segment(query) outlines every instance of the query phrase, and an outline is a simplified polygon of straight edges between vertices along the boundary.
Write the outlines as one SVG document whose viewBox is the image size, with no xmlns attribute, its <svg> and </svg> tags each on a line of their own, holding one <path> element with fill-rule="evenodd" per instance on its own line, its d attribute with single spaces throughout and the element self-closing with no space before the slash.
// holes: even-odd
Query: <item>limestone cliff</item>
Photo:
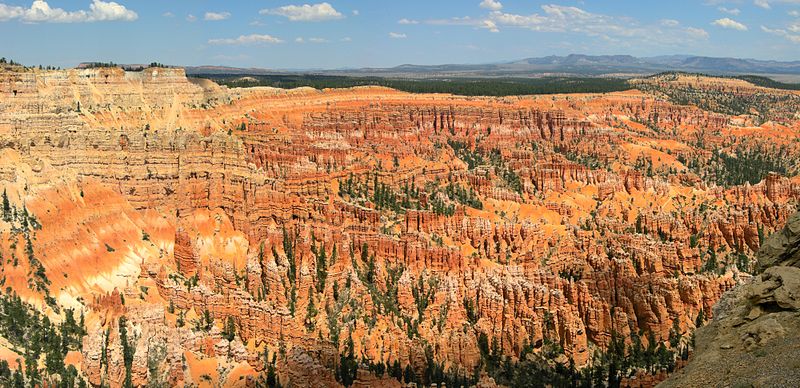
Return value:
<svg viewBox="0 0 800 388">
<path fill-rule="evenodd" d="M 233 90 L 186 78 L 180 70 L 151 68 L 137 73 L 108 68 L 60 71 L 8 70 L 0 72 L 0 185 L 9 198 L 8 217 L 0 221 L 3 284 L 60 322 L 67 307 L 86 314 L 84 346 L 70 354 L 91 385 L 157 382 L 161 384 L 251 384 L 271 377 L 285 383 L 335 385 L 347 362 L 356 362 L 357 385 L 387 385 L 398 381 L 484 383 L 515 383 L 499 366 L 530 362 L 547 369 L 588 370 L 600 365 L 615 338 L 676 352 L 686 349 L 700 315 L 709 316 L 722 294 L 748 278 L 764 235 L 780 227 L 796 209 L 800 183 L 789 168 L 782 175 L 762 166 L 746 177 L 727 167 L 730 160 L 797 161 L 800 124 L 741 126 L 737 118 L 665 102 L 656 96 L 635 91 L 596 95 L 488 97 L 412 94 L 374 87 L 333 90 L 253 88 Z M 661 379 L 677 357 L 630 368 L 625 377 Z"/>
<path fill-rule="evenodd" d="M 795 387 L 800 385 L 800 275 L 800 251 L 800 213 L 795 213 L 788 221 L 784 228 L 770 237 L 758 253 L 758 262 L 761 273 L 745 284 L 738 286 L 724 295 L 714 308 L 715 318 L 706 325 L 695 332 L 696 349 L 688 365 L 659 386 L 664 387 L 703 386 L 766 387 Z"/>
</svg>

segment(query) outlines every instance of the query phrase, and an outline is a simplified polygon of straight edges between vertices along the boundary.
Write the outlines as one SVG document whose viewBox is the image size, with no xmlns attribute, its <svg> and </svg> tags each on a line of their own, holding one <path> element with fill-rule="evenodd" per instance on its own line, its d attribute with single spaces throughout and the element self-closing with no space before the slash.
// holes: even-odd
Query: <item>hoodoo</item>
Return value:
<svg viewBox="0 0 800 388">
<path fill-rule="evenodd" d="M 637 88 L 613 93 L 507 97 L 468 97 L 445 94 L 415 94 L 382 87 L 327 89 L 227 88 L 206 80 L 187 79 L 183 70 L 152 67 L 137 72 L 107 67 L 54 71 L 7 67 L 0 72 L 0 187 L 3 191 L 0 249 L 5 317 L 0 324 L 0 360 L 29 369 L 37 356 L 46 363 L 40 373 L 99 386 L 189 385 L 396 386 L 407 383 L 488 386 L 601 381 L 633 386 L 651 386 L 679 368 L 665 386 L 739 381 L 732 368 L 765 383 L 797 378 L 762 366 L 770 359 L 791 365 L 794 354 L 797 216 L 800 181 L 793 176 L 800 125 L 788 112 L 800 103 L 795 93 L 709 77 L 644 78 L 630 84 Z M 770 94 L 788 107 L 767 112 L 772 122 L 683 104 L 669 98 L 688 88 L 747 96 Z M 59 349 L 31 348 L 39 329 L 64 338 Z"/>
</svg>

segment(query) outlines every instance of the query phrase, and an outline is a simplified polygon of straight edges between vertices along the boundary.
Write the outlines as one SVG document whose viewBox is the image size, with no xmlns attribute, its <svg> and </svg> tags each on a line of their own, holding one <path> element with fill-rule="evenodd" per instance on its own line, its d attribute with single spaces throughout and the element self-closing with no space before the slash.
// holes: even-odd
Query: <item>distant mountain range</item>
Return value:
<svg viewBox="0 0 800 388">
<path fill-rule="evenodd" d="M 551 56 L 530 58 L 506 62 L 484 64 L 402 65 L 390 68 L 370 68 L 335 70 L 280 71 L 265 69 L 245 69 L 217 66 L 186 67 L 187 74 L 234 74 L 251 75 L 285 73 L 304 73 L 338 75 L 426 78 L 457 77 L 532 77 L 550 75 L 611 76 L 627 77 L 652 74 L 665 71 L 682 71 L 724 75 L 758 74 L 763 75 L 800 75 L 800 61 L 785 62 L 766 60 L 678 55 L 647 57 L 636 57 L 628 55 L 592 55 L 572 54 L 565 56 Z"/>
</svg>

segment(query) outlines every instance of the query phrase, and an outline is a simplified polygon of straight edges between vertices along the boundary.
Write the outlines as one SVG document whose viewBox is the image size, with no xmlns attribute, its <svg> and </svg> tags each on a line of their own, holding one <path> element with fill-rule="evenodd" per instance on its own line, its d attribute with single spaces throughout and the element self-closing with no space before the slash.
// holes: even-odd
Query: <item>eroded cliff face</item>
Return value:
<svg viewBox="0 0 800 388">
<path fill-rule="evenodd" d="M 800 363 L 797 358 L 800 347 L 800 315 L 800 275 L 798 247 L 800 247 L 800 213 L 795 213 L 788 221 L 784 228 L 770 237 L 758 253 L 758 264 L 762 273 L 725 294 L 715 307 L 715 319 L 696 332 L 696 351 L 687 366 L 659 386 L 668 387 L 697 386 L 703 385 L 726 386 L 797 386 L 800 382 Z"/>
<path fill-rule="evenodd" d="M 768 123 L 752 128 L 745 117 L 732 117 L 667 103 L 638 92 L 588 95 L 481 98 L 412 94 L 372 87 L 337 90 L 227 89 L 205 82 L 187 80 L 179 69 L 152 69 L 130 74 L 118 69 L 0 72 L 0 184 L 7 190 L 15 215 L 25 209 L 42 225 L 27 232 L 16 221 L 0 222 L 4 283 L 57 318 L 54 306 L 72 307 L 87 314 L 79 367 L 90 383 L 120 386 L 129 370 L 133 382 L 249 384 L 273 371 L 283 383 L 335 385 L 335 371 L 349 352 L 361 361 L 357 381 L 364 385 L 398 384 L 389 372 L 377 374 L 373 365 L 409 367 L 422 381 L 430 364 L 467 377 L 488 361 L 478 340 L 483 334 L 491 345 L 490 353 L 517 361 L 523 351 L 551 355 L 565 365 L 589 366 L 615 335 L 665 343 L 672 337 L 684 348 L 701 315 L 710 316 L 720 295 L 751 276 L 753 254 L 765 236 L 788 220 L 800 196 L 800 180 L 771 173 L 753 185 L 730 172 L 719 155 L 757 149 L 769 158 L 796 160 L 800 126 Z M 37 289 L 26 286 L 33 264 L 22 259 L 10 264 L 8 257 L 24 258 L 27 238 L 50 283 Z M 119 319 L 123 315 L 135 352 L 130 368 L 124 362 Z"/>
</svg>

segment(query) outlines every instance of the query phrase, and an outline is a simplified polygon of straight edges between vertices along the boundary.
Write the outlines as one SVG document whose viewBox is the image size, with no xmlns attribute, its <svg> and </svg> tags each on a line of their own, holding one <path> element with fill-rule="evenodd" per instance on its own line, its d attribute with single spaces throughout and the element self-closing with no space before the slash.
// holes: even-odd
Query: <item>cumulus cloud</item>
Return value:
<svg viewBox="0 0 800 388">
<path fill-rule="evenodd" d="M 204 20 L 209 21 L 219 21 L 228 19 L 232 15 L 228 12 L 206 12 L 204 16 Z"/>
<path fill-rule="evenodd" d="M 107 2 L 100 0 L 93 0 L 89 6 L 89 10 L 67 11 L 60 8 L 52 8 L 45 0 L 35 0 L 29 8 L 18 6 L 11 6 L 0 3 L 0 21 L 18 20 L 27 23 L 75 23 L 109 21 L 133 21 L 138 18 L 138 14 L 122 5 L 112 1 Z"/>
<path fill-rule="evenodd" d="M 714 25 L 722 28 L 731 29 L 742 31 L 746 31 L 748 30 L 747 26 L 741 23 L 729 18 L 721 18 L 723 19 L 718 19 L 711 23 Z"/>
<path fill-rule="evenodd" d="M 800 17 L 800 11 L 794 10 L 788 12 L 789 16 L 796 17 Z"/>
<path fill-rule="evenodd" d="M 289 5 L 271 9 L 263 9 L 258 12 L 263 15 L 276 15 L 285 17 L 291 21 L 315 22 L 322 21 L 340 19 L 344 17 L 343 15 L 327 2 L 317 4 Z"/>
<path fill-rule="evenodd" d="M 662 19 L 660 23 L 661 23 L 662 26 L 673 27 L 677 26 L 680 24 L 679 21 L 672 19 Z"/>
<path fill-rule="evenodd" d="M 483 0 L 479 5 L 481 8 L 488 9 L 492 11 L 497 11 L 501 10 L 503 6 L 502 5 L 499 1 L 495 0 Z"/>
<path fill-rule="evenodd" d="M 730 8 L 722 7 L 722 6 L 717 9 L 721 12 L 732 15 L 739 15 L 741 11 L 737 8 Z"/>
<path fill-rule="evenodd" d="M 307 38 L 299 37 L 295 39 L 296 44 L 297 43 L 307 43 L 305 42 L 312 43 L 327 43 L 330 41 L 324 38 L 313 37 Z"/>
<path fill-rule="evenodd" d="M 521 14 L 499 11 L 491 11 L 480 17 L 455 17 L 447 19 L 434 19 L 424 20 L 425 24 L 440 25 L 469 26 L 486 30 L 490 32 L 497 32 L 505 28 L 513 28 L 526 29 L 537 32 L 564 33 L 582 34 L 600 40 L 620 45 L 637 43 L 656 44 L 679 47 L 691 42 L 707 38 L 708 34 L 705 30 L 681 25 L 679 21 L 670 19 L 661 20 L 658 24 L 645 25 L 634 19 L 626 17 L 618 17 L 601 14 L 592 13 L 577 7 L 552 4 L 541 5 L 541 12 L 530 14 Z"/>
<path fill-rule="evenodd" d="M 686 33 L 695 38 L 700 39 L 707 39 L 709 36 L 708 32 L 701 28 L 687 27 L 685 31 L 686 31 Z"/>
<path fill-rule="evenodd" d="M 754 0 L 754 4 L 759 7 L 766 9 L 770 9 L 771 7 L 768 1 L 769 0 Z"/>
<path fill-rule="evenodd" d="M 754 0 L 754 4 L 759 7 L 766 9 L 771 9 L 771 5 L 775 3 L 794 4 L 800 4 L 800 0 Z"/>
<path fill-rule="evenodd" d="M 789 30 L 785 29 L 774 29 L 763 26 L 761 26 L 762 31 L 771 34 L 782 37 L 794 43 L 800 44 L 800 25 L 794 25 L 790 26 Z"/>
<path fill-rule="evenodd" d="M 407 38 L 407 35 L 405 33 L 389 32 L 389 37 L 395 39 L 403 39 Z"/>
<path fill-rule="evenodd" d="M 188 14 L 186 18 L 187 21 L 190 22 L 195 22 L 197 19 L 197 17 L 192 14 Z"/>
<path fill-rule="evenodd" d="M 486 29 L 490 31 L 491 32 L 495 33 L 499 32 L 499 30 L 495 22 L 491 20 L 484 20 L 482 23 L 481 27 Z"/>
<path fill-rule="evenodd" d="M 168 11 L 169 12 L 164 12 L 162 15 L 163 17 L 172 18 L 175 16 L 173 13 Z"/>
<path fill-rule="evenodd" d="M 419 21 L 411 19 L 403 18 L 399 20 L 398 19 L 398 24 L 404 25 L 408 25 L 419 24 Z"/>
<path fill-rule="evenodd" d="M 237 38 L 212 39 L 208 41 L 209 44 L 216 45 L 243 45 L 266 44 L 272 44 L 283 43 L 283 40 L 266 34 L 252 34 L 250 35 L 242 35 Z"/>
</svg>

